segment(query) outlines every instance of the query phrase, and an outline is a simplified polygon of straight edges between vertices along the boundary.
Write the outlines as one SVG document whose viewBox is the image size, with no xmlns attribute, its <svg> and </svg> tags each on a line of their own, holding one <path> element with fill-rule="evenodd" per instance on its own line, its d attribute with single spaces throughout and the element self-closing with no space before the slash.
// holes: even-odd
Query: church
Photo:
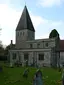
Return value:
<svg viewBox="0 0 64 85">
<path fill-rule="evenodd" d="M 22 63 L 22 66 L 25 66 L 26 64 L 26 60 L 29 67 L 30 66 L 32 65 L 41 67 L 46 66 L 50 67 L 53 66 L 58 66 L 63 63 L 64 63 L 64 49 L 63 45 L 60 50 L 60 42 L 62 46 L 62 44 L 64 41 L 64 40 L 58 40 L 58 39 L 57 37 L 53 38 L 39 39 L 35 39 L 35 30 L 30 17 L 27 7 L 25 6 L 24 8 L 21 16 L 15 31 L 16 33 L 16 39 L 15 46 L 13 46 L 13 43 L 11 39 L 11 44 L 9 52 L 9 57 L 10 65 L 13 65 L 17 62 Z"/>
</svg>

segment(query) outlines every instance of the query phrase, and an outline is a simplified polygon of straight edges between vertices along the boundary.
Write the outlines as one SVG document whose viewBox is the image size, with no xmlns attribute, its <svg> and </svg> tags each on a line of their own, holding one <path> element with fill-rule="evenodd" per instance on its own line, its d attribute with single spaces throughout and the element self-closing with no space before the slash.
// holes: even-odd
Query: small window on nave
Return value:
<svg viewBox="0 0 64 85">
<path fill-rule="evenodd" d="M 28 60 L 28 54 L 24 54 L 24 60 Z"/>
<path fill-rule="evenodd" d="M 44 54 L 39 54 L 39 60 L 44 60 Z"/>
<path fill-rule="evenodd" d="M 48 42 L 47 43 L 46 41 L 45 46 L 48 47 Z"/>
</svg>

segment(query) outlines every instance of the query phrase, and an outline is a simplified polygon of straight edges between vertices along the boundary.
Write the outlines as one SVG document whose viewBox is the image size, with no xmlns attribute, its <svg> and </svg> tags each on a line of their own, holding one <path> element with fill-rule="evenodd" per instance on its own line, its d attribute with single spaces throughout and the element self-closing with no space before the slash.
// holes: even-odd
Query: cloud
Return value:
<svg viewBox="0 0 64 85">
<path fill-rule="evenodd" d="M 42 33 L 40 36 L 36 36 L 36 39 L 43 39 L 48 38 L 49 34 L 50 33 L 46 33 L 42 35 Z"/>
<path fill-rule="evenodd" d="M 4 44 L 9 44 L 11 39 L 13 39 L 15 42 L 15 30 L 21 14 L 22 13 L 11 8 L 8 8 L 10 7 L 4 4 L 0 4 L 0 28 L 2 28 L 1 34 L 0 38 Z"/>
<path fill-rule="evenodd" d="M 53 30 L 51 29 L 56 29 L 59 33 L 60 34 L 60 38 L 63 39 L 64 37 L 63 38 L 64 34 L 62 30 L 63 28 L 64 30 L 64 21 L 60 20 L 56 21 L 51 20 L 47 20 L 47 19 L 40 16 L 35 15 L 31 14 L 31 18 L 33 22 L 36 32 L 35 35 L 36 33 L 36 40 L 38 38 L 42 39 L 40 38 L 48 38 L 49 37 L 49 33 Z"/>
<path fill-rule="evenodd" d="M 39 27 L 40 24 L 44 24 L 48 22 L 49 21 L 45 19 L 40 16 L 35 15 L 31 14 L 31 18 L 33 22 L 35 28 Z"/>
<path fill-rule="evenodd" d="M 0 28 L 2 28 L 0 39 L 2 40 L 3 44 L 7 44 L 6 45 L 10 44 L 10 40 L 14 40 L 14 44 L 15 42 L 15 30 L 19 20 L 22 13 L 22 9 L 20 12 L 15 10 L 15 9 L 10 8 L 8 5 L 4 4 L 0 4 Z M 42 22 L 43 24 L 47 22 L 46 20 L 39 16 L 35 15 L 31 13 L 29 13 L 31 16 L 31 18 L 35 28 L 36 28 L 36 32 L 37 31 L 37 27 L 38 29 L 41 24 Z"/>
<path fill-rule="evenodd" d="M 0 28 L 2 28 L 0 39 L 2 40 L 3 44 L 7 45 L 11 43 L 10 42 L 11 39 L 14 40 L 14 44 L 15 42 L 15 30 L 21 15 L 22 11 L 23 10 L 19 11 L 17 10 L 16 12 L 16 10 L 11 8 L 8 6 L 4 4 L 0 4 Z M 35 34 L 36 37 L 34 38 L 41 38 L 39 39 L 44 38 L 48 38 L 48 36 L 52 29 L 57 29 L 60 34 L 61 38 L 63 38 L 64 34 L 62 30 L 64 27 L 64 21 L 60 20 L 59 21 L 47 20 L 47 19 L 42 17 L 38 15 L 32 14 L 31 12 L 29 13 L 31 16 L 31 18 L 36 31 Z"/>
<path fill-rule="evenodd" d="M 56 6 L 60 6 L 64 1 L 64 0 L 38 0 L 38 4 L 39 4 L 44 7 L 49 7 Z"/>
</svg>

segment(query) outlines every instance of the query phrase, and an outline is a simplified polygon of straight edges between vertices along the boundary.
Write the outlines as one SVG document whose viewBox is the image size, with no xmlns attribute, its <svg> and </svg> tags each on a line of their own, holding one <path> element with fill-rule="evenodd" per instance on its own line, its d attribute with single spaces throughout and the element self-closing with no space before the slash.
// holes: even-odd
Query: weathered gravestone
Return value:
<svg viewBox="0 0 64 85">
<path fill-rule="evenodd" d="M 62 77 L 62 85 L 64 85 L 64 70 L 63 68 Z"/>
<path fill-rule="evenodd" d="M 26 64 L 26 68 L 28 65 L 28 60 L 26 60 L 26 63 L 25 61 Z"/>
<path fill-rule="evenodd" d="M 38 69 L 35 75 L 34 74 L 33 85 L 43 85 L 42 74 L 42 72 Z"/>
<path fill-rule="evenodd" d="M 29 77 L 28 76 L 29 69 L 27 67 L 24 71 L 23 76 L 25 78 Z"/>
</svg>

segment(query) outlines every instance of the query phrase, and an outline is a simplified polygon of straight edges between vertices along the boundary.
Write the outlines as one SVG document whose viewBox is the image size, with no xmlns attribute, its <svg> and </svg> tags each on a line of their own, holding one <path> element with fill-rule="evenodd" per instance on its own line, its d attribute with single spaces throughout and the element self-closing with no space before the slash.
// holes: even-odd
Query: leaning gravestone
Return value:
<svg viewBox="0 0 64 85">
<path fill-rule="evenodd" d="M 23 76 L 25 78 L 29 77 L 28 76 L 29 69 L 27 67 L 24 71 Z"/>
<path fill-rule="evenodd" d="M 33 81 L 33 85 L 36 85 L 36 75 L 34 75 Z"/>
<path fill-rule="evenodd" d="M 26 63 L 25 61 L 26 64 L 26 68 L 28 65 L 28 60 L 26 60 Z"/>
<path fill-rule="evenodd" d="M 33 85 L 43 85 L 42 76 L 42 72 L 38 69 L 35 75 L 34 76 Z"/>
</svg>

